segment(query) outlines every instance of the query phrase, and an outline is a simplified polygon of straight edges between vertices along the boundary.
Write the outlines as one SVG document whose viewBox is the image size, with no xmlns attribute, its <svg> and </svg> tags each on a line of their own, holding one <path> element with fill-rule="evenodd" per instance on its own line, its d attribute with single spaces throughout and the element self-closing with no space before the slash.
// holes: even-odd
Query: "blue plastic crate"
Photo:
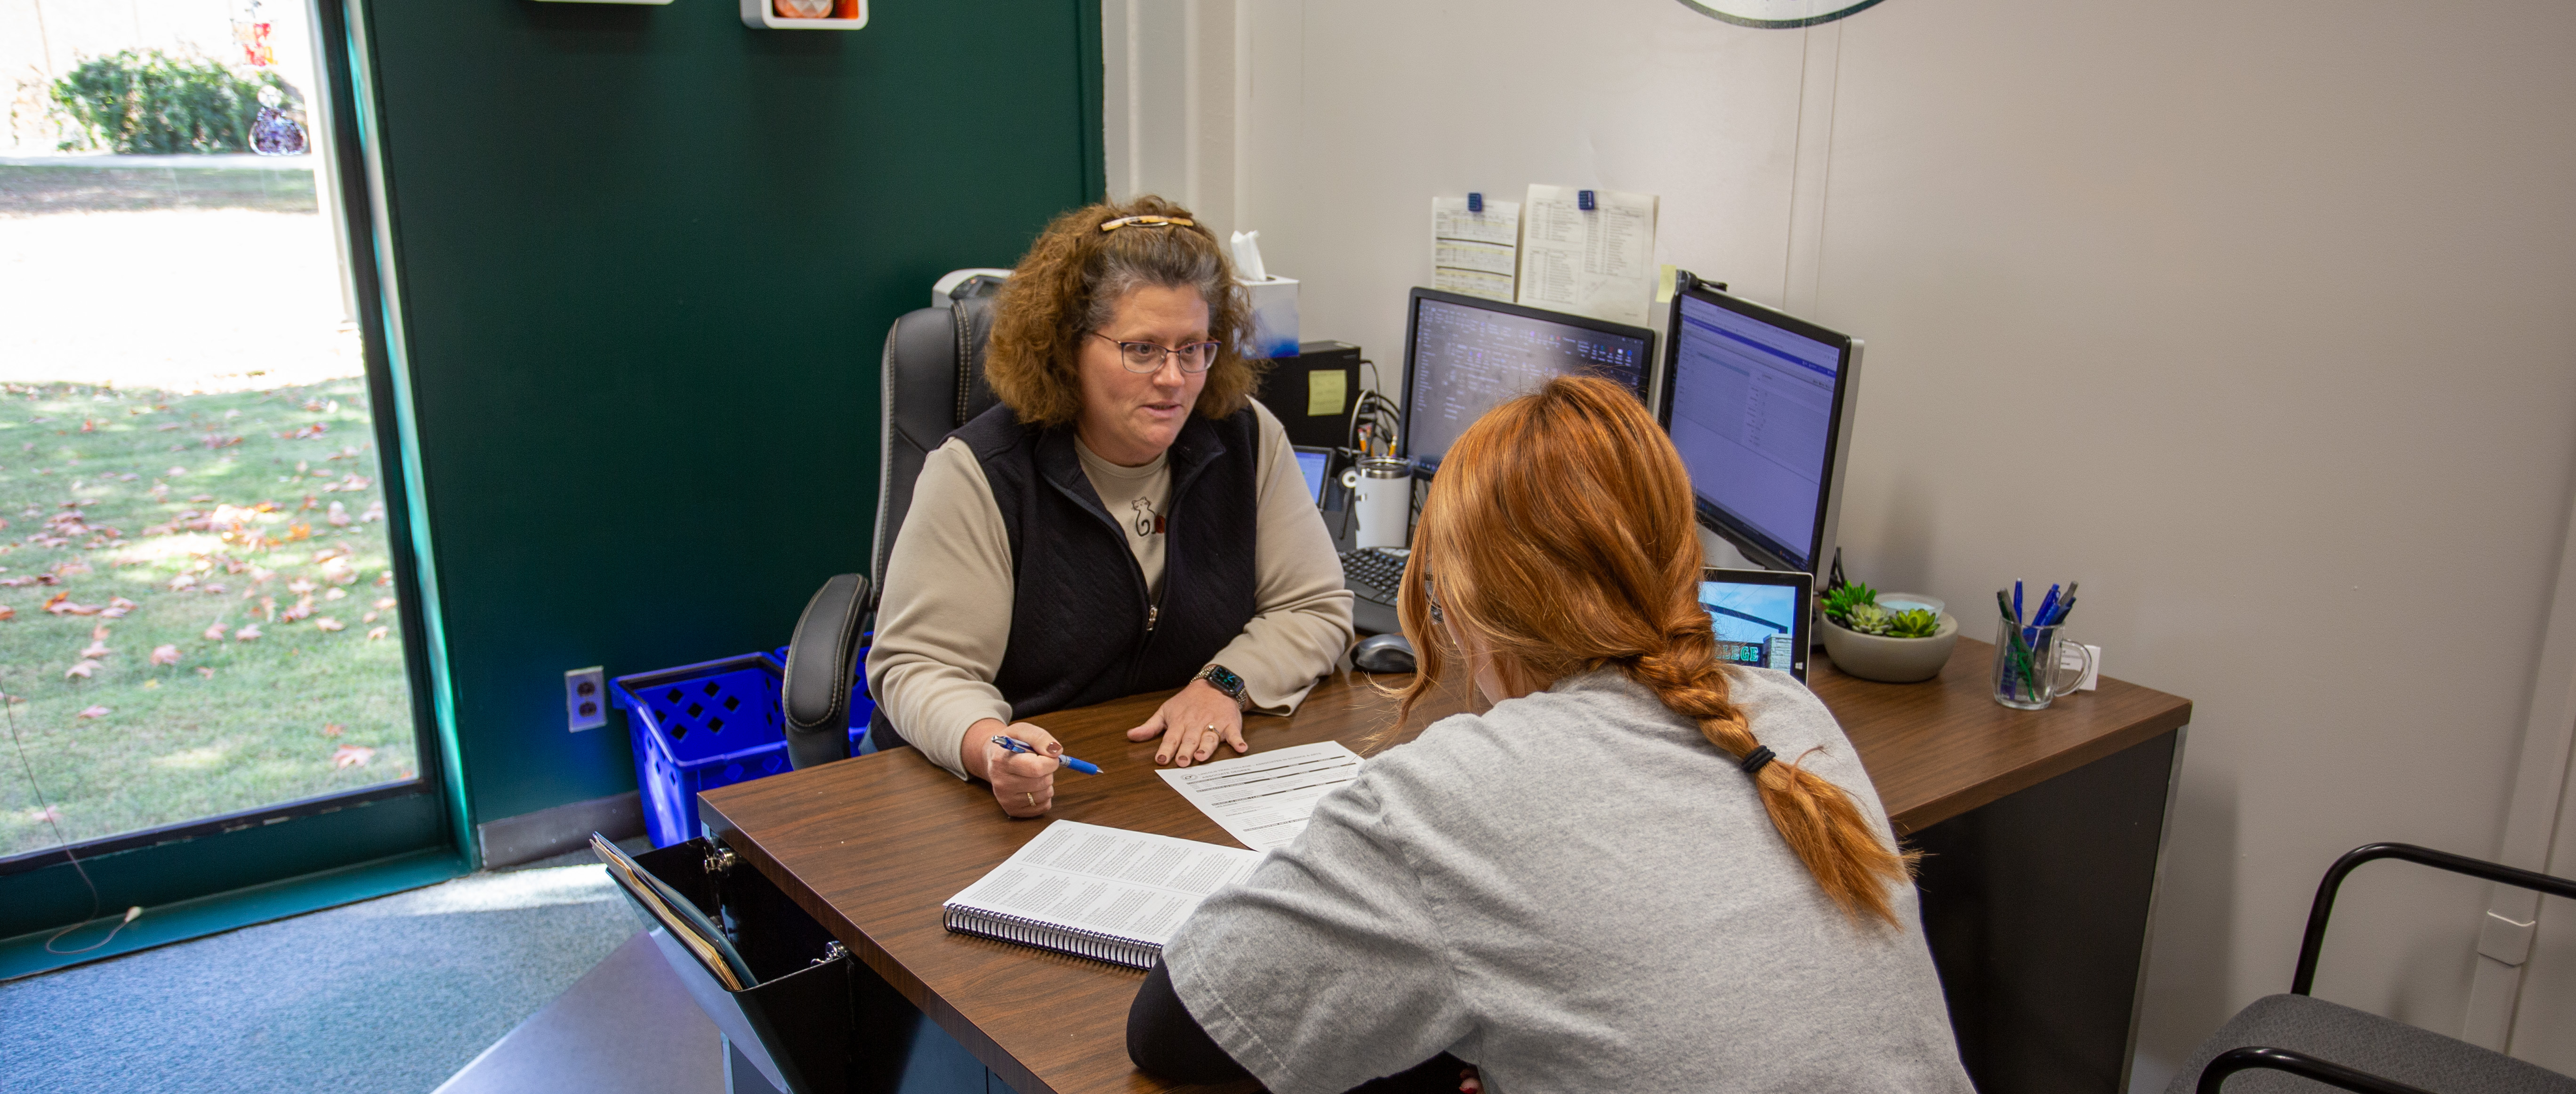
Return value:
<svg viewBox="0 0 2576 1094">
<path fill-rule="evenodd" d="M 745 654 L 713 661 L 615 678 L 610 687 L 613 704 L 626 711 L 649 837 L 657 848 L 694 838 L 699 832 L 695 803 L 698 793 L 790 770 L 780 698 L 783 671 L 778 661 L 766 654 Z M 873 702 L 854 701 L 851 734 L 853 753 L 873 710 Z M 864 693 L 863 680 L 853 691 Z"/>
</svg>

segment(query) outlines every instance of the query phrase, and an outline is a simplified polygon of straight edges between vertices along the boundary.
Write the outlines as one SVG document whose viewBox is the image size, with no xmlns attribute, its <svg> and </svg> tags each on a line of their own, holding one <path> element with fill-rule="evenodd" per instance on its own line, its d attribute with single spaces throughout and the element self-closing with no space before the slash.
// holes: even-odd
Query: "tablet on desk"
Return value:
<svg viewBox="0 0 2576 1094">
<path fill-rule="evenodd" d="M 1330 448 L 1306 446 L 1293 446 L 1296 460 L 1309 488 L 1310 497 L 1320 508 L 1324 502 L 1324 495 L 1332 453 Z"/>
<path fill-rule="evenodd" d="M 1800 571 L 1746 570 L 1704 567 L 1697 599 L 1711 616 L 1720 662 L 1786 671 L 1803 683 L 1807 678 L 1813 575 Z"/>
</svg>

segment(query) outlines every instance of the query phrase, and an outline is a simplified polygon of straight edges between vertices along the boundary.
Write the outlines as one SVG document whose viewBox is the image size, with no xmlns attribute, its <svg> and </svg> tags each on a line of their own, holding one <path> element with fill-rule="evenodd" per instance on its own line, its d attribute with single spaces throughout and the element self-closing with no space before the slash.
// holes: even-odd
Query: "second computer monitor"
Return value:
<svg viewBox="0 0 2576 1094">
<path fill-rule="evenodd" d="M 1645 398 L 1656 336 L 1647 329 L 1424 288 L 1413 288 L 1409 302 L 1405 375 L 1404 452 L 1426 472 L 1432 471 L 1466 429 L 1486 411 L 1557 376 L 1585 374 L 1606 377 Z"/>
<path fill-rule="evenodd" d="M 1862 341 L 1723 293 L 1710 285 L 1683 283 L 1674 299 L 1661 418 L 1690 475 L 1700 521 L 1765 568 L 1816 572 L 1832 549 Z"/>
</svg>

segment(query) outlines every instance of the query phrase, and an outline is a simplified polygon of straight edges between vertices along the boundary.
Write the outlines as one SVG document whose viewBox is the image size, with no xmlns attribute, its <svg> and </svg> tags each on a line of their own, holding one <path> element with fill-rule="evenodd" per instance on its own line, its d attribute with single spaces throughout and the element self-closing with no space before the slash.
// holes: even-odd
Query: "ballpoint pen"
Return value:
<svg viewBox="0 0 2576 1094">
<path fill-rule="evenodd" d="M 2023 612 L 2023 585 L 2021 581 L 2016 580 L 2013 587 L 2010 600 L 2010 614 L 2016 626 L 2022 625 L 2025 619 Z"/>
<path fill-rule="evenodd" d="M 2013 625 L 2004 630 L 2008 648 L 1998 654 L 2007 658 L 2010 668 L 2017 670 L 2029 692 L 2035 696 L 2038 692 L 2036 671 L 2030 651 L 2021 636 L 2019 619 L 2012 619 Z M 2007 592 L 1999 589 L 1996 593 L 1999 610 L 2011 619 L 2011 598 Z"/>
<path fill-rule="evenodd" d="M 1027 743 L 1008 736 L 997 735 L 989 739 L 992 743 L 1000 746 L 1013 753 L 1024 754 L 1042 754 L 1038 749 Z M 1102 770 L 1094 764 L 1067 756 L 1060 755 L 1056 757 L 1062 766 L 1086 774 L 1099 774 Z"/>
</svg>

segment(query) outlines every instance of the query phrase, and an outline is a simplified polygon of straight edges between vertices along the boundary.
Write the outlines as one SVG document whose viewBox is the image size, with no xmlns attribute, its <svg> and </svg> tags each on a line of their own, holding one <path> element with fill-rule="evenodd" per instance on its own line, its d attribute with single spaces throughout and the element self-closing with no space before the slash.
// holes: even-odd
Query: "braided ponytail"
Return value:
<svg viewBox="0 0 2576 1094">
<path fill-rule="evenodd" d="M 1416 650 L 1421 669 L 1403 695 L 1397 726 L 1443 682 L 1448 661 L 1465 653 L 1452 639 L 1464 634 L 1513 692 L 1539 690 L 1567 676 L 1610 667 L 1653 692 L 1667 708 L 1695 721 L 1707 741 L 1745 767 L 1773 824 L 1825 893 L 1849 918 L 1898 924 L 1891 887 L 1909 882 L 1917 855 L 1884 845 L 1858 804 L 1837 785 L 1803 768 L 1800 757 L 1774 762 L 1734 703 L 1706 613 L 1694 596 L 1701 562 L 1687 478 L 1670 442 L 1623 387 L 1599 379 L 1560 379 L 1484 415 L 1449 451 L 1426 501 L 1398 598 L 1403 629 Z M 1444 626 L 1431 626 L 1431 595 L 1436 589 Z"/>
</svg>

